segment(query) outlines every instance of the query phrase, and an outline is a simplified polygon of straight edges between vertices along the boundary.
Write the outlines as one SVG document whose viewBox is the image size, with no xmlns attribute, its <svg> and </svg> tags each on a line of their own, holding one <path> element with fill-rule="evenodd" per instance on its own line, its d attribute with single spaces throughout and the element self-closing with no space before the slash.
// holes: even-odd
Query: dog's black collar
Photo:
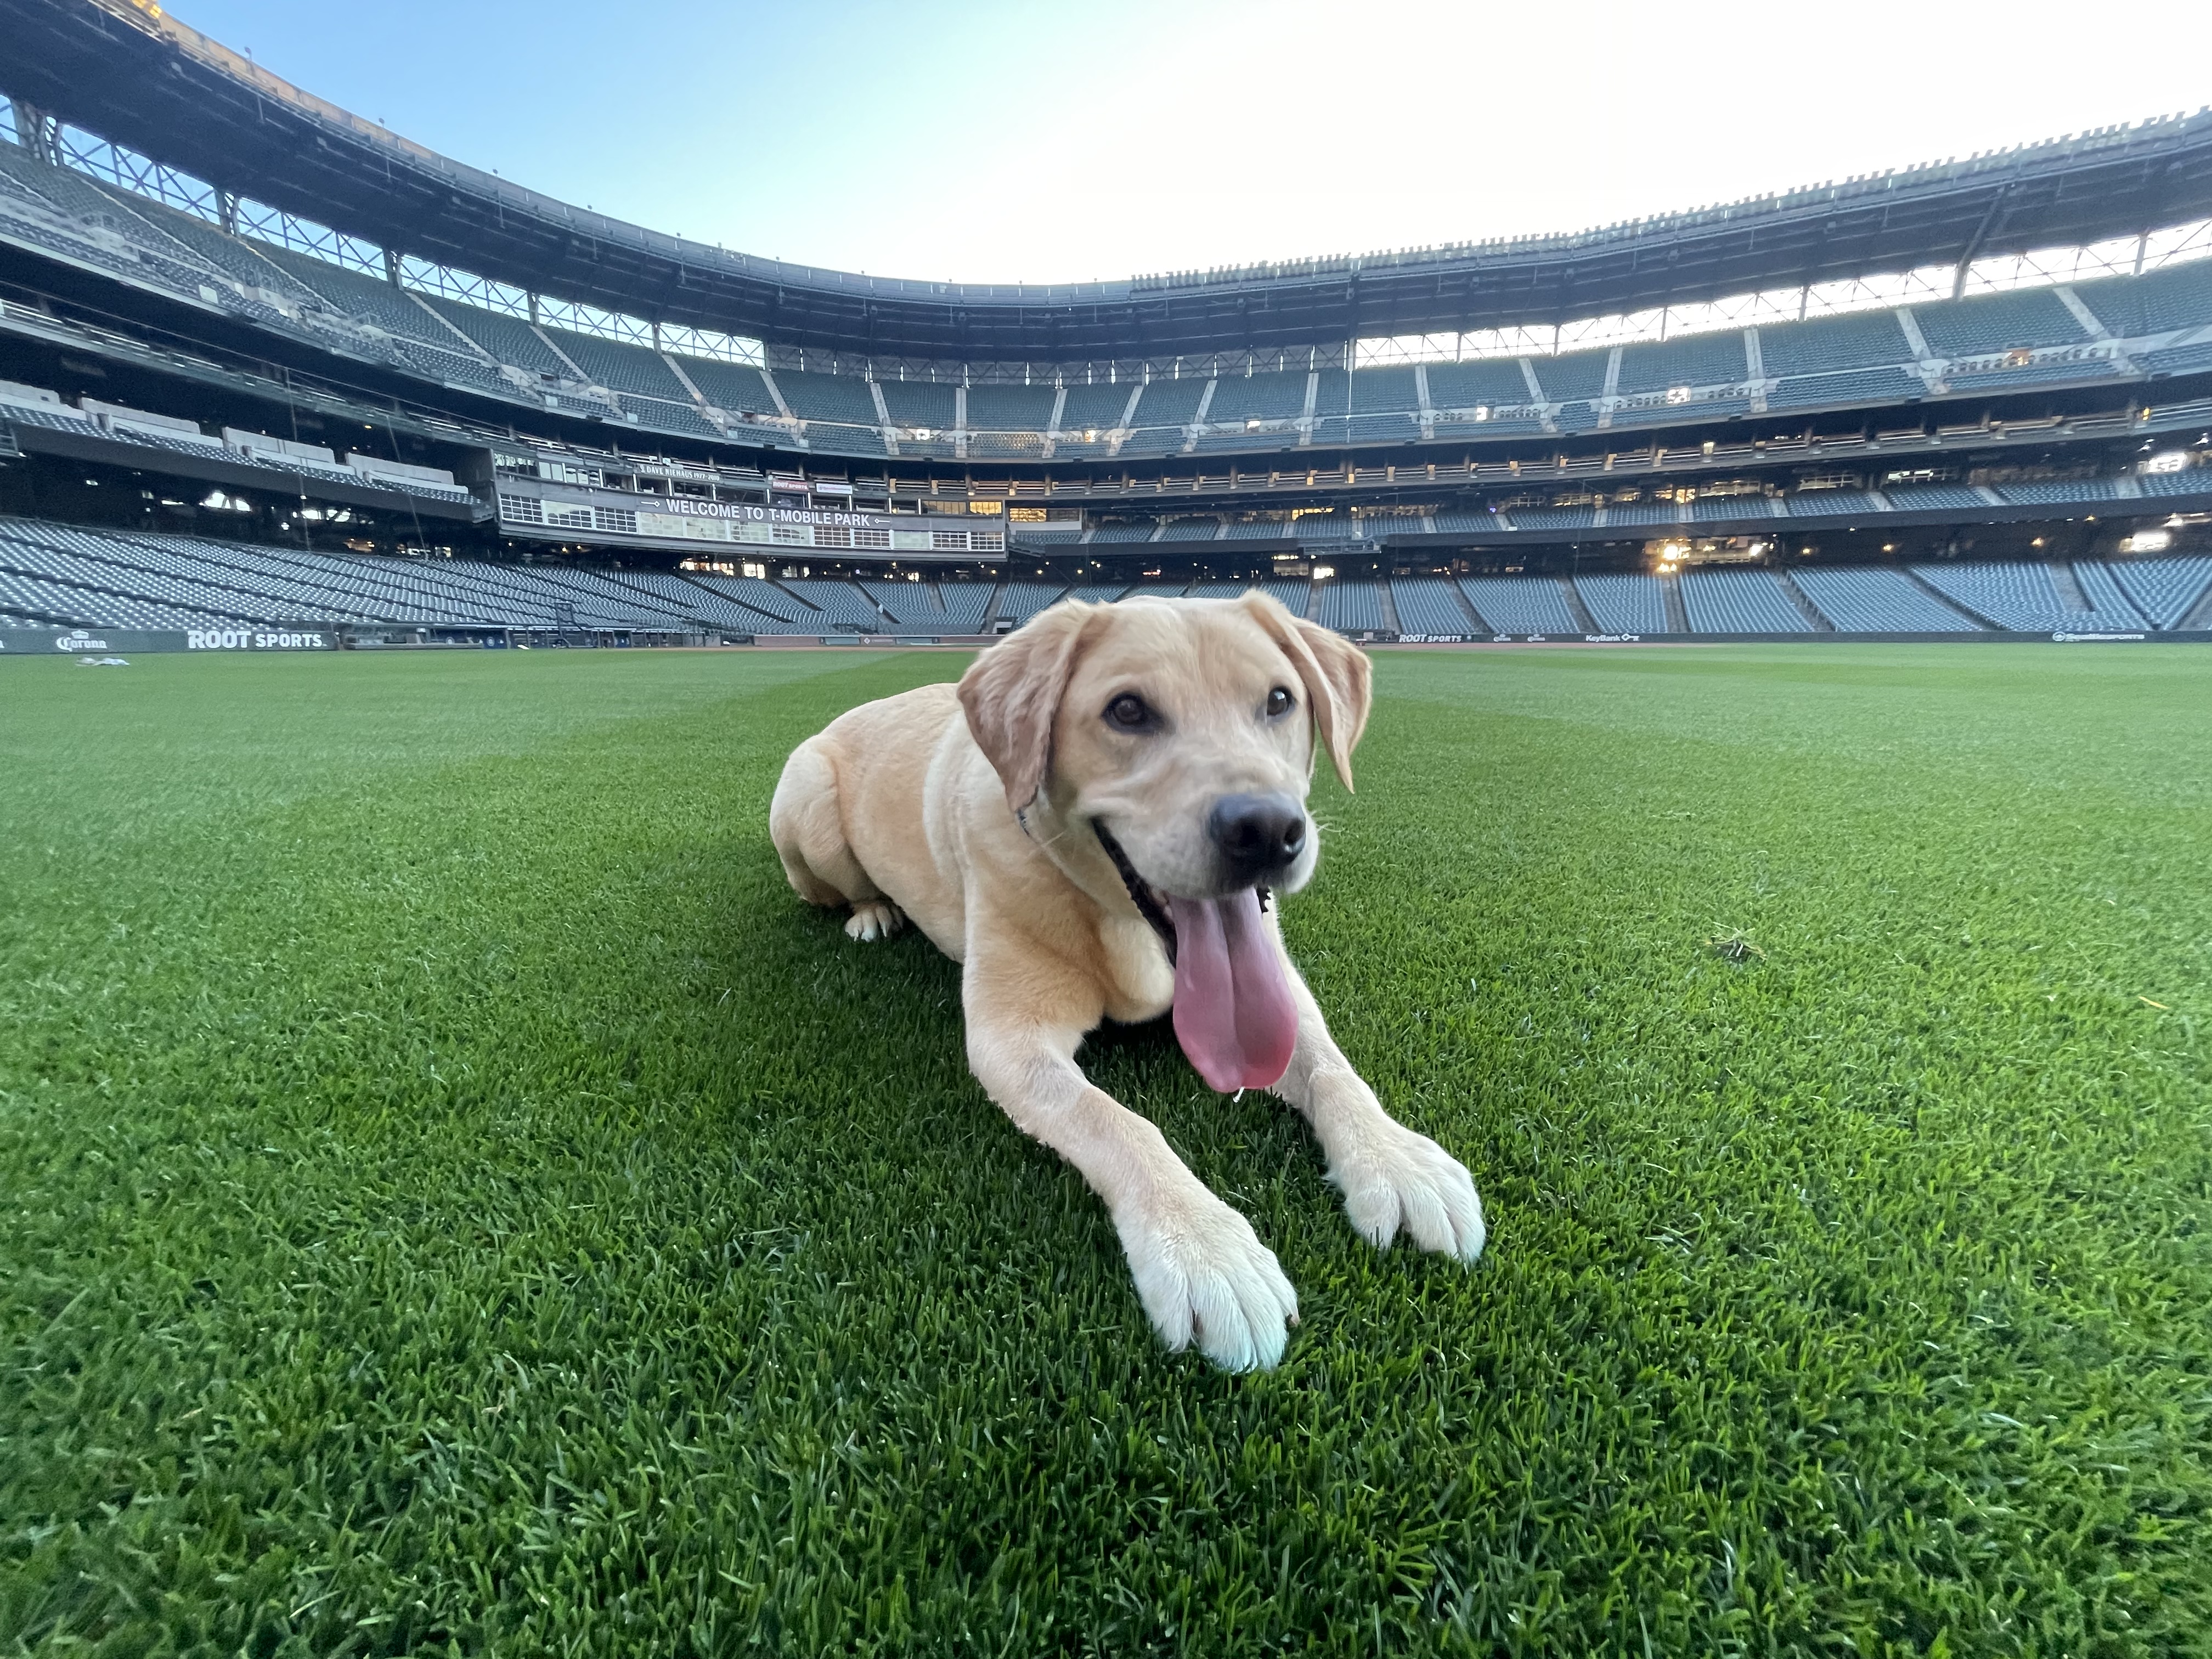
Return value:
<svg viewBox="0 0 2212 1659">
<path fill-rule="evenodd" d="M 1099 819 L 1092 819 L 1093 830 L 1101 845 L 1115 866 L 1134 905 L 1163 943 L 1170 965 L 1174 967 L 1177 956 L 1177 937 L 1174 921 L 1136 872 L 1123 848 Z M 1261 909 L 1263 913 L 1270 907 L 1272 890 L 1263 884 L 1256 888 Z"/>
</svg>

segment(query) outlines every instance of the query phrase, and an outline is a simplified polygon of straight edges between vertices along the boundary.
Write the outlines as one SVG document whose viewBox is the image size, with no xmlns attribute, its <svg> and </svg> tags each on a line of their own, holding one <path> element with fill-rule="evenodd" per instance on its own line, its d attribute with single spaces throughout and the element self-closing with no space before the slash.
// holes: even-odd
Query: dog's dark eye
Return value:
<svg viewBox="0 0 2212 1659">
<path fill-rule="evenodd" d="M 1132 693 L 1123 693 L 1112 699 L 1104 709 L 1104 718 L 1109 725 L 1126 732 L 1140 732 L 1151 729 L 1158 723 L 1156 714 L 1141 698 Z"/>
<path fill-rule="evenodd" d="M 1265 704 L 1265 713 L 1268 718 L 1277 718 L 1287 714 L 1297 706 L 1292 693 L 1285 688 L 1278 686 L 1270 690 Z"/>
</svg>

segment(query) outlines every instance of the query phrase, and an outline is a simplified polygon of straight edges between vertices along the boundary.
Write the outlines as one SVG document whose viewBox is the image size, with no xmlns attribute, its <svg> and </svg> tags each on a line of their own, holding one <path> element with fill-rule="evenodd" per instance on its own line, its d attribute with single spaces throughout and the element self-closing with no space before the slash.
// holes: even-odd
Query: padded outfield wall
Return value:
<svg viewBox="0 0 2212 1659">
<path fill-rule="evenodd" d="M 343 641 L 335 626 L 281 629 L 212 626 L 204 629 L 158 630 L 58 626 L 45 629 L 0 629 L 0 655 L 16 657 L 200 652 L 220 653 L 298 653 L 338 649 Z"/>
</svg>

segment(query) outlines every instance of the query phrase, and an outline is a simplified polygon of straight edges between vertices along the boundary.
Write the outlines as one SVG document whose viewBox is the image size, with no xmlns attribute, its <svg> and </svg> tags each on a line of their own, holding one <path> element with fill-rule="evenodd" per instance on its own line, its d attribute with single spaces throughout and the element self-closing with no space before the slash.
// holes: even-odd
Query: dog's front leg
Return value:
<svg viewBox="0 0 2212 1659">
<path fill-rule="evenodd" d="M 1435 1142 L 1392 1120 L 1334 1042 L 1309 987 L 1285 957 L 1297 1014 L 1297 1034 L 1289 1069 L 1273 1091 L 1306 1116 L 1327 1158 L 1328 1178 L 1344 1192 L 1347 1214 L 1356 1230 L 1379 1248 L 1388 1248 L 1401 1227 L 1419 1247 L 1472 1262 L 1483 1249 L 1487 1232 L 1479 1197 L 1468 1170 Z"/>
<path fill-rule="evenodd" d="M 1297 1309 L 1296 1292 L 1246 1219 L 1213 1194 L 1173 1152 L 1157 1127 L 1090 1083 L 1073 1059 L 1085 1029 L 1097 1023 L 1100 1011 L 1077 984 L 1055 985 L 1059 972 L 1032 959 L 1016 964 L 970 955 L 963 980 L 970 1066 L 987 1091 L 1018 1127 L 1066 1158 L 1108 1205 L 1146 1311 L 1166 1346 L 1176 1351 L 1194 1343 L 1217 1364 L 1236 1370 L 1272 1367 L 1279 1361 Z"/>
</svg>

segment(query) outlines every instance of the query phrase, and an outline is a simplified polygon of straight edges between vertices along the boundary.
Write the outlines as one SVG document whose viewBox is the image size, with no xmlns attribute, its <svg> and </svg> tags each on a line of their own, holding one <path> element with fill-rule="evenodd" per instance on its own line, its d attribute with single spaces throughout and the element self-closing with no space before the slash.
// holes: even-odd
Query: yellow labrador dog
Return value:
<svg viewBox="0 0 2212 1659">
<path fill-rule="evenodd" d="M 1349 643 L 1255 591 L 1234 600 L 1157 599 L 1054 605 L 978 659 L 958 684 L 924 687 L 851 710 L 798 748 L 788 760 L 770 806 L 770 833 L 793 886 L 809 902 L 851 909 L 846 933 L 872 941 L 911 921 L 962 967 L 968 1054 L 975 1076 L 1015 1123 L 1071 1162 L 1109 1206 L 1148 1316 L 1170 1349 L 1191 1344 L 1232 1370 L 1275 1364 L 1297 1315 L 1296 1292 L 1249 1224 L 1192 1175 L 1152 1124 L 1090 1084 L 1073 1060 L 1084 1036 L 1103 1021 L 1146 1021 L 1170 1011 L 1184 1052 L 1214 1090 L 1270 1089 L 1309 1119 L 1356 1229 L 1380 1248 L 1403 1229 L 1419 1247 L 1472 1261 L 1486 1241 L 1482 1210 L 1468 1170 L 1433 1142 L 1391 1120 L 1341 1053 L 1283 947 L 1272 894 L 1298 890 L 1315 871 L 1318 838 L 1305 806 L 1319 743 L 1349 788 L 1351 755 L 1369 714 L 1370 665 Z"/>
</svg>

